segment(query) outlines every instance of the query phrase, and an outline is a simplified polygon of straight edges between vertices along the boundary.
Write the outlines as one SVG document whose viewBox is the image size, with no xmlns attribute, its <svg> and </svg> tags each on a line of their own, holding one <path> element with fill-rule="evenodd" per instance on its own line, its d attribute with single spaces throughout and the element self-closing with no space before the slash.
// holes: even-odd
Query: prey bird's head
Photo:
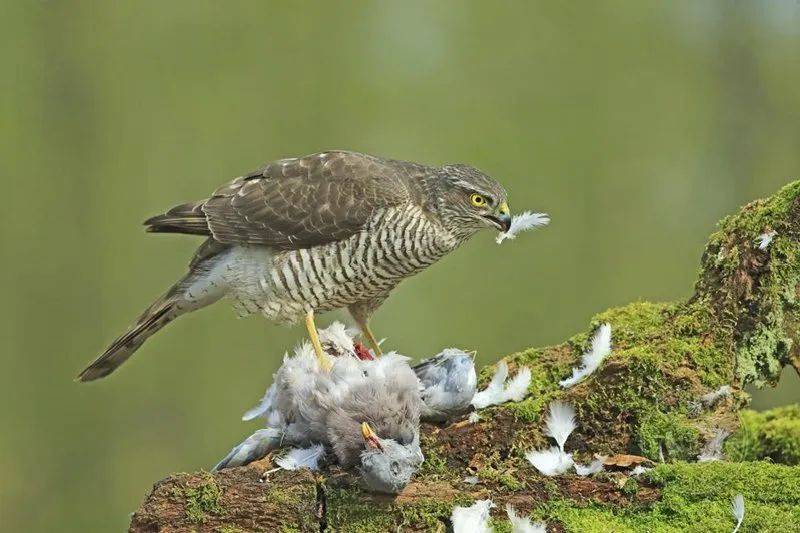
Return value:
<svg viewBox="0 0 800 533">
<path fill-rule="evenodd" d="M 419 439 L 418 435 L 414 437 L 408 442 L 402 443 L 392 439 L 382 439 L 376 434 L 368 423 L 364 422 L 361 426 L 361 431 L 364 442 L 364 449 L 360 457 L 359 469 L 363 483 L 372 491 L 390 494 L 397 494 L 403 490 L 424 459 L 419 446 Z"/>
<path fill-rule="evenodd" d="M 443 182 L 440 201 L 438 208 L 444 223 L 448 226 L 466 233 L 472 233 L 488 227 L 504 232 L 510 228 L 511 216 L 507 201 L 507 194 L 504 188 L 495 180 L 474 167 L 463 164 L 441 166 L 439 175 Z"/>
</svg>

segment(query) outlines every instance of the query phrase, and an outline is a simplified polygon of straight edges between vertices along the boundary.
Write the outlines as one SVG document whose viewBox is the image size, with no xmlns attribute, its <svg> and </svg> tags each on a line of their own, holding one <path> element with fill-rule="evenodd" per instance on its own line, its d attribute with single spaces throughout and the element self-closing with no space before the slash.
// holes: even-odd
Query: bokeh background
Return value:
<svg viewBox="0 0 800 533">
<path fill-rule="evenodd" d="M 546 211 L 554 217 L 551 227 L 497 247 L 488 231 L 420 276 L 405 282 L 374 319 L 374 329 L 396 349 L 419 358 L 451 345 L 477 350 L 481 364 L 527 346 L 556 343 L 585 328 L 594 312 L 638 299 L 671 300 L 689 296 L 703 245 L 718 219 L 752 198 L 767 195 L 800 174 L 800 9 L 797 1 L 547 2 L 84 2 L 4 1 L 0 13 L 0 146 L 2 266 L 1 338 L 0 527 L 7 531 L 121 531 L 153 482 L 171 472 L 208 467 L 253 428 L 238 417 L 260 397 L 283 352 L 303 336 L 302 328 L 279 328 L 259 318 L 240 320 L 223 304 L 174 323 L 148 343 L 120 372 L 97 384 L 76 384 L 72 378 L 157 295 L 181 274 L 198 241 L 190 237 L 145 235 L 139 222 L 179 202 L 203 198 L 219 184 L 273 159 L 340 147 L 429 163 L 470 162 L 501 180 L 510 191 L 512 208 Z M 780 388 L 755 394 L 757 408 L 800 400 L 798 380 L 787 372 Z"/>
</svg>

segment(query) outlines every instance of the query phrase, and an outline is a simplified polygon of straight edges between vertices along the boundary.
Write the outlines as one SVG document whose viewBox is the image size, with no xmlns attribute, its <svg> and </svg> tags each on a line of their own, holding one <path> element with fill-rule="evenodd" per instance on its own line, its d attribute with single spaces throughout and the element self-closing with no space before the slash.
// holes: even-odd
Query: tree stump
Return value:
<svg viewBox="0 0 800 533">
<path fill-rule="evenodd" d="M 510 531 L 503 507 L 510 502 L 519 512 L 547 522 L 549 531 L 730 531 L 735 524 L 729 510 L 732 496 L 743 493 L 747 510 L 742 531 L 800 531 L 800 407 L 794 406 L 763 413 L 740 411 L 749 402 L 744 385 L 774 385 L 786 364 L 800 372 L 798 335 L 800 284 L 800 182 L 793 182 L 768 199 L 752 202 L 721 222 L 706 246 L 693 296 L 686 301 L 671 303 L 640 302 L 602 312 L 591 320 L 588 330 L 556 346 L 533 348 L 505 357 L 511 371 L 524 365 L 533 371 L 529 394 L 523 401 L 481 410 L 477 424 L 460 420 L 445 426 L 424 425 L 422 443 L 426 461 L 410 485 L 396 498 L 362 492 L 353 476 L 334 467 L 322 472 L 278 472 L 262 483 L 258 479 L 272 465 L 269 457 L 245 467 L 214 473 L 176 474 L 157 483 L 133 518 L 129 531 L 395 531 L 447 531 L 453 506 L 489 497 L 498 505 L 493 511 L 495 531 Z M 551 445 L 543 432 L 543 416 L 550 402 L 557 399 L 571 403 L 576 408 L 578 427 L 566 444 L 578 461 L 587 462 L 595 455 L 636 454 L 657 464 L 650 472 L 634 477 L 628 469 L 608 470 L 587 478 L 569 474 L 553 478 L 541 476 L 524 458 L 524 451 Z M 577 366 L 594 330 L 603 322 L 612 325 L 612 353 L 594 374 L 566 391 L 557 384 Z M 734 434 L 725 445 L 727 462 L 695 463 L 700 448 L 721 428 Z M 726 384 L 733 392 L 708 406 L 700 398 Z M 775 231 L 771 244 L 759 248 L 757 237 Z M 489 366 L 480 373 L 484 385 L 494 370 Z"/>
</svg>

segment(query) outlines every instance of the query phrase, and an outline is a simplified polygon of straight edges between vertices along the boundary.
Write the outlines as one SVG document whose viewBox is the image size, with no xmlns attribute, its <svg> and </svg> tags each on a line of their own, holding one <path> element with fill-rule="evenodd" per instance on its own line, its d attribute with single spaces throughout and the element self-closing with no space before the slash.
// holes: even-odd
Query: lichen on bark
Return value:
<svg viewBox="0 0 800 533">
<path fill-rule="evenodd" d="M 563 531 L 713 531 L 731 529 L 730 498 L 737 492 L 744 494 L 748 512 L 743 531 L 785 531 L 800 524 L 800 445 L 800 406 L 763 413 L 739 410 L 747 404 L 746 384 L 773 385 L 786 364 L 800 370 L 798 291 L 800 287 L 800 182 L 793 182 L 768 199 L 752 202 L 722 221 L 706 246 L 693 296 L 687 301 L 671 303 L 639 302 L 602 312 L 591 319 L 588 330 L 559 345 L 525 350 L 504 358 L 512 370 L 523 365 L 531 368 L 532 380 L 526 400 L 484 410 L 477 424 L 457 423 L 444 427 L 424 425 L 422 442 L 426 461 L 410 486 L 396 498 L 371 495 L 360 490 L 352 476 L 335 468 L 315 476 L 307 472 L 277 474 L 267 483 L 258 483 L 259 474 L 270 466 L 270 459 L 214 475 L 218 506 L 199 514 L 188 510 L 187 489 L 208 482 L 208 475 L 176 475 L 158 483 L 132 520 L 131 531 L 234 531 L 320 531 L 387 531 L 399 527 L 406 531 L 445 530 L 452 505 L 489 497 L 496 501 L 496 531 L 509 531 L 502 508 L 507 502 Z M 664 463 L 636 480 L 624 472 L 607 472 L 583 479 L 571 474 L 552 479 L 541 476 L 523 459 L 525 450 L 550 444 L 542 431 L 542 415 L 555 398 L 575 405 L 579 426 L 566 445 L 579 461 L 586 462 L 595 454 L 636 453 Z M 558 386 L 587 347 L 593 331 L 603 322 L 612 325 L 612 353 L 596 373 L 567 391 Z M 719 428 L 734 432 L 724 449 L 732 462 L 692 463 L 701 447 Z M 731 385 L 734 392 L 708 407 L 699 402 L 700 397 L 724 385 Z M 774 241 L 764 251 L 755 244 L 756 237 L 775 230 Z M 484 384 L 494 370 L 490 366 L 480 373 Z M 472 475 L 478 478 L 477 485 L 464 481 Z"/>
</svg>

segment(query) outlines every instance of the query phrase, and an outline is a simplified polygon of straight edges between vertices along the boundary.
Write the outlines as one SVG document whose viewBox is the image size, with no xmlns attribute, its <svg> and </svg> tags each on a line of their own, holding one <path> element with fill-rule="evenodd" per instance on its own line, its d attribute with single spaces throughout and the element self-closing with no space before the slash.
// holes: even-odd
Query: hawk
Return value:
<svg viewBox="0 0 800 533">
<path fill-rule="evenodd" d="M 79 375 L 79 381 L 90 381 L 107 376 L 127 360 L 149 337 L 176 318 L 229 296 L 242 314 L 258 313 L 278 323 L 294 323 L 304 320 L 314 349 L 323 365 L 327 365 L 314 322 L 315 314 L 346 307 L 377 355 L 381 353 L 368 319 L 402 280 L 417 273 L 449 253 L 481 229 L 509 230 L 511 221 L 506 192 L 498 182 L 472 166 L 461 164 L 433 167 L 406 161 L 385 159 L 352 151 L 328 151 L 302 157 L 276 160 L 215 190 L 206 200 L 182 204 L 144 222 L 148 232 L 200 235 L 206 237 L 189 264 L 189 272 L 141 314 L 135 323 Z"/>
</svg>

